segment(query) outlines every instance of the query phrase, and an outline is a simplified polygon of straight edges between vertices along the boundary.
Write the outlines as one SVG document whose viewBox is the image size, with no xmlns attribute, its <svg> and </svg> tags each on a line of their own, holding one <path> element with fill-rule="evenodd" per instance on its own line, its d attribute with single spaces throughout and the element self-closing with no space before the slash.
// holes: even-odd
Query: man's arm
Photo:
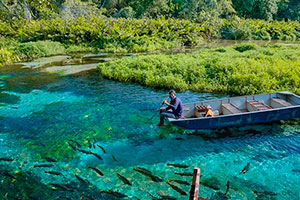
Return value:
<svg viewBox="0 0 300 200">
<path fill-rule="evenodd" d="M 168 106 L 167 109 L 169 109 L 176 110 L 179 104 L 179 102 L 176 98 L 175 101 L 174 105 L 173 105 L 169 103 L 165 100 L 164 99 L 164 103 Z"/>
</svg>

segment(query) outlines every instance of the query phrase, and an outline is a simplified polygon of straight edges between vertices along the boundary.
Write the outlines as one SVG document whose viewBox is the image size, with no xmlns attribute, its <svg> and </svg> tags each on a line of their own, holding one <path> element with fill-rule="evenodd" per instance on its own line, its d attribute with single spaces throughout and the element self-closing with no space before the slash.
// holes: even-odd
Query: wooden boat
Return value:
<svg viewBox="0 0 300 200">
<path fill-rule="evenodd" d="M 285 91 L 281 92 L 277 92 L 273 93 L 252 95 L 204 101 L 184 104 L 184 110 L 183 114 L 184 118 L 180 119 L 176 119 L 168 118 L 169 122 L 179 127 L 192 130 L 207 129 L 215 129 L 229 127 L 241 126 L 253 124 L 273 122 L 276 121 L 300 118 L 300 97 L 290 92 Z M 214 115 L 213 117 L 203 117 L 204 113 L 197 109 L 201 105 L 211 105 Z"/>
</svg>

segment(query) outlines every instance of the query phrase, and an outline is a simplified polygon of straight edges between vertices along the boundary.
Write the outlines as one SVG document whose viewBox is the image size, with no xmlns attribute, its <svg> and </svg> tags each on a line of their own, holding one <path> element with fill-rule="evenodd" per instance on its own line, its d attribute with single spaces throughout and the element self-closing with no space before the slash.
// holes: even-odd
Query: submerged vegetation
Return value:
<svg viewBox="0 0 300 200">
<path fill-rule="evenodd" d="M 189 54 L 165 55 L 155 55 L 139 56 L 131 58 L 123 58 L 119 60 L 101 64 L 98 67 L 100 74 L 107 78 L 120 81 L 138 83 L 147 86 L 158 88 L 172 88 L 183 91 L 187 89 L 200 92 L 209 92 L 239 94 L 251 94 L 283 90 L 288 90 L 300 94 L 299 85 L 300 87 L 300 59 L 298 55 L 300 50 L 300 46 L 288 46 L 276 44 L 263 47 L 249 43 L 244 43 L 225 48 L 207 49 L 200 52 Z"/>
</svg>

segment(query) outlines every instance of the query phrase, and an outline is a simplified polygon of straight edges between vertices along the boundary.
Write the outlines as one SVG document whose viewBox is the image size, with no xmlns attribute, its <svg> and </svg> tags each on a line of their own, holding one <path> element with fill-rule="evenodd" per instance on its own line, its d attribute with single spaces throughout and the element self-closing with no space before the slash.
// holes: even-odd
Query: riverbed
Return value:
<svg viewBox="0 0 300 200">
<path fill-rule="evenodd" d="M 100 77 L 95 68 L 98 63 L 121 57 L 135 55 L 85 54 L 75 58 L 70 56 L 60 56 L 23 63 L 16 64 L 0 68 L 0 158 L 13 158 L 13 161 L 0 161 L 1 170 L 5 168 L 12 173 L 19 171 L 29 172 L 40 179 L 41 183 L 46 185 L 50 183 L 65 184 L 81 184 L 74 174 L 89 181 L 93 188 L 104 191 L 113 190 L 128 196 L 127 199 L 151 199 L 158 195 L 168 195 L 182 200 L 189 197 L 180 194 L 165 183 L 171 179 L 181 180 L 191 183 L 193 177 L 174 174 L 183 172 L 191 173 L 194 167 L 201 167 L 201 180 L 207 184 L 201 184 L 199 194 L 203 197 L 213 197 L 221 199 L 226 190 L 226 182 L 231 183 L 227 199 L 300 199 L 300 134 L 299 136 L 300 124 L 298 120 L 212 131 L 187 131 L 168 125 L 162 128 L 154 126 L 159 121 L 158 114 L 151 120 L 155 110 L 168 95 L 166 90 L 157 90 L 134 84 L 127 84 L 106 80 Z M 187 91 L 176 95 L 185 103 L 224 97 L 224 95 L 205 93 L 198 93 Z M 133 170 L 138 166 L 151 171 L 153 176 L 159 177 L 161 181 L 156 182 L 143 174 Z M 82 194 L 79 190 L 74 192 L 58 190 L 57 196 L 62 195 L 72 199 L 79 198 Z M 191 187 L 171 181 L 171 183 L 179 187 L 188 194 Z M 71 144 L 76 148 L 96 153 L 102 158 L 72 149 Z M 125 176 L 132 185 L 125 184 L 115 173 Z M 33 167 L 37 165 L 50 163 L 55 166 L 43 168 Z M 103 172 L 103 177 L 86 165 L 97 168 Z M 59 172 L 63 175 L 45 174 L 45 170 Z M 172 167 L 166 164 L 177 164 L 186 165 L 185 168 Z M 101 199 L 114 198 L 112 195 L 102 193 Z M 93 196 L 95 192 L 85 191 L 85 196 Z M 240 173 L 249 162 L 249 169 L 244 173 Z M 10 177 L 0 176 L 1 181 Z M 49 157 L 57 162 L 48 162 Z M 0 189 L 5 194 L 5 186 Z"/>
</svg>

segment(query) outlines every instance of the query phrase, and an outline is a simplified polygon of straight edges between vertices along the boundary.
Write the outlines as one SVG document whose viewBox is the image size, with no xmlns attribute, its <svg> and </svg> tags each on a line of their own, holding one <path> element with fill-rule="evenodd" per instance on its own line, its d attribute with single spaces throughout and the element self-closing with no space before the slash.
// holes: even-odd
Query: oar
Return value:
<svg viewBox="0 0 300 200">
<path fill-rule="evenodd" d="M 165 103 L 160 104 L 160 105 L 156 110 L 155 108 L 155 113 L 153 115 L 149 120 L 152 120 L 153 118 L 158 112 L 156 112 L 157 109 L 161 109 L 159 108 Z"/>
</svg>

